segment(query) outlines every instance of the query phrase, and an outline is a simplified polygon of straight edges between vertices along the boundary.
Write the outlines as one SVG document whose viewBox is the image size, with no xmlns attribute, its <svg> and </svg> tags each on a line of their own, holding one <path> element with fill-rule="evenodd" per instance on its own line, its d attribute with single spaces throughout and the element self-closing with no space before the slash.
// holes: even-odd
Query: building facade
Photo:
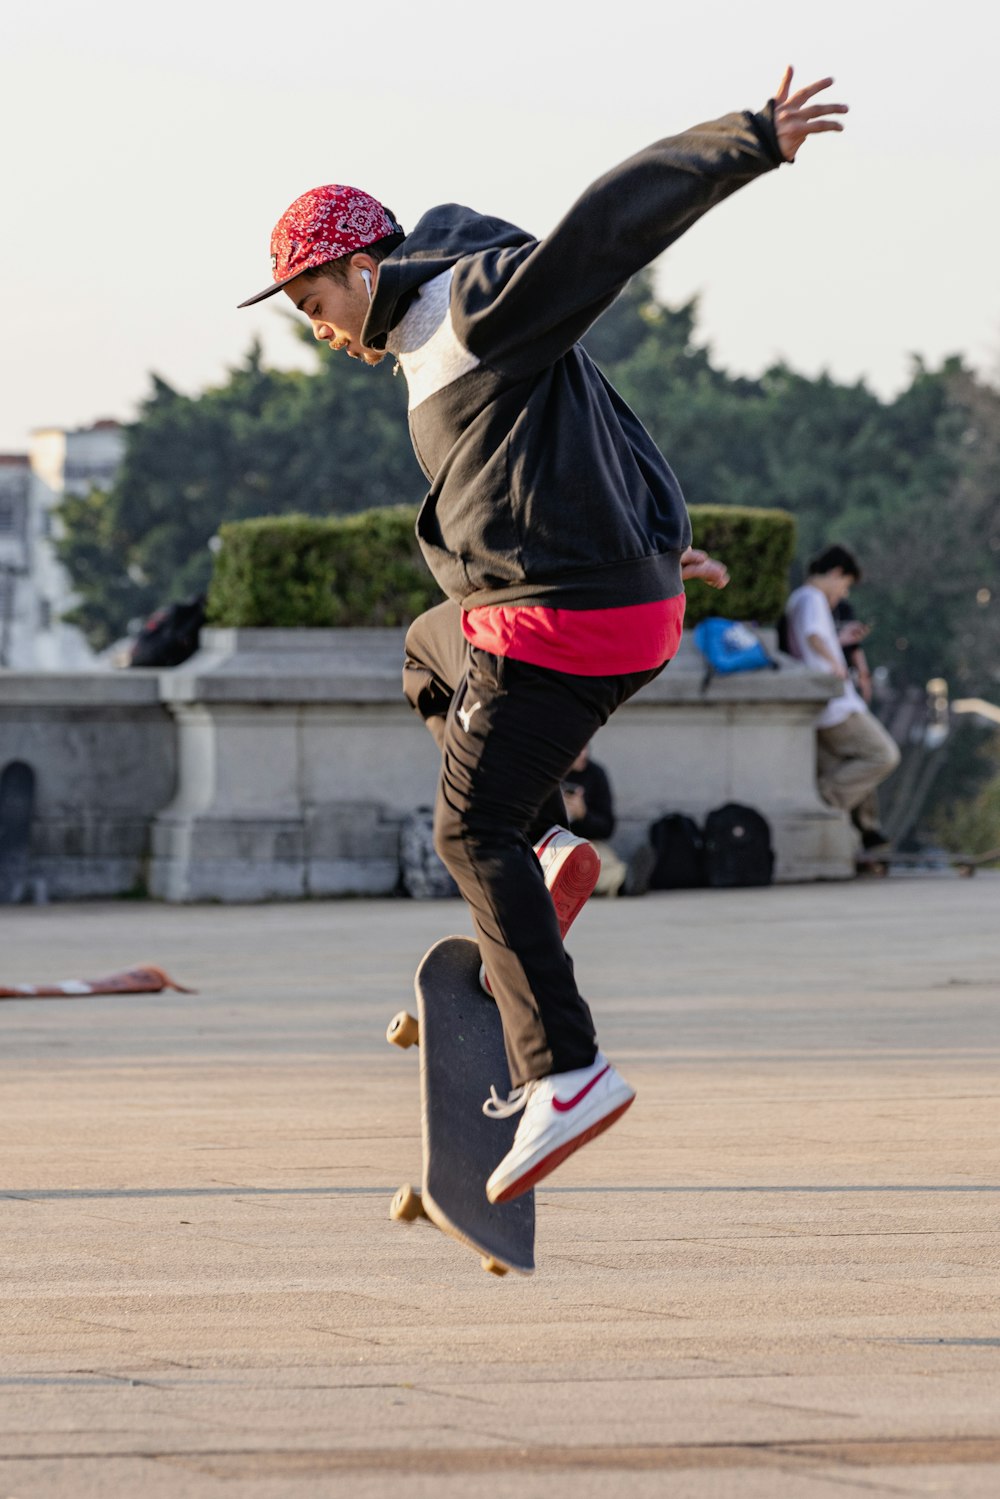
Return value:
<svg viewBox="0 0 1000 1499">
<path fill-rule="evenodd" d="M 28 605 L 31 552 L 30 502 L 31 472 L 28 454 L 0 454 L 0 668 L 12 666 L 25 659 L 30 645 L 31 612 Z"/>
<path fill-rule="evenodd" d="M 28 454 L 0 458 L 0 665 L 20 670 L 71 671 L 94 667 L 97 659 L 80 631 L 62 618 L 74 602 L 71 582 L 57 555 L 55 546 L 60 534 L 59 506 L 66 494 L 85 495 L 93 488 L 109 489 L 117 474 L 124 451 L 123 431 L 116 420 L 101 420 L 84 429 L 43 428 L 31 434 Z"/>
</svg>

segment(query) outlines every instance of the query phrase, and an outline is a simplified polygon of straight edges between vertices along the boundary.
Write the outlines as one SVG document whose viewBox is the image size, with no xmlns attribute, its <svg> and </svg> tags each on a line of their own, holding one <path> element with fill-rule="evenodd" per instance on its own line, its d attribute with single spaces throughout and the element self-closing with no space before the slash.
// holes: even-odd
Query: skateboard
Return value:
<svg viewBox="0 0 1000 1499">
<path fill-rule="evenodd" d="M 972 877 L 978 868 L 1000 861 L 1000 848 L 979 855 L 946 853 L 936 851 L 932 854 L 905 854 L 890 852 L 882 854 L 860 854 L 856 861 L 857 874 L 888 877 L 894 869 L 928 874 L 941 873 L 946 870 L 952 870 L 960 877 Z"/>
<path fill-rule="evenodd" d="M 0 904 L 21 902 L 25 898 L 28 887 L 28 855 L 35 794 L 35 774 L 32 768 L 23 761 L 16 760 L 8 763 L 0 774 Z"/>
<path fill-rule="evenodd" d="M 391 1219 L 412 1223 L 425 1219 L 480 1255 L 483 1269 L 499 1276 L 511 1270 L 527 1275 L 534 1271 L 535 1202 L 533 1190 L 505 1204 L 491 1204 L 485 1194 L 485 1182 L 512 1144 L 519 1116 L 498 1120 L 483 1116 L 482 1106 L 492 1084 L 505 1097 L 510 1081 L 499 1011 L 479 983 L 480 958 L 477 943 L 455 935 L 437 942 L 425 955 L 414 978 L 418 1016 L 402 1011 L 393 1018 L 386 1032 L 387 1040 L 403 1049 L 419 1044 L 423 1167 L 421 1190 L 405 1185 L 397 1191 L 390 1207 Z"/>
</svg>

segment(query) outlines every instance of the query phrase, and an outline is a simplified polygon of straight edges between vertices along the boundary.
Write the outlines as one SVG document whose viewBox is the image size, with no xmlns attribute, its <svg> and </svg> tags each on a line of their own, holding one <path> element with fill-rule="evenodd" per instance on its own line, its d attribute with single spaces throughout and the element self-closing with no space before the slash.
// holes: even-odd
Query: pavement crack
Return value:
<svg viewBox="0 0 1000 1499">
<path fill-rule="evenodd" d="M 800 1404 L 779 1400 L 751 1399 L 739 1401 L 740 1405 L 750 1405 L 781 1410 L 797 1411 L 805 1414 L 827 1416 L 852 1421 L 859 1420 L 859 1413 Z"/>
<path fill-rule="evenodd" d="M 671 1312 L 645 1307 L 626 1306 L 592 1302 L 579 1303 L 579 1309 L 585 1312 L 589 1310 L 604 1310 L 614 1312 L 622 1320 L 641 1320 L 649 1318 L 657 1318 L 661 1320 L 682 1321 L 687 1321 L 691 1320 L 688 1314 Z"/>
<path fill-rule="evenodd" d="M 95 1368 L 82 1370 L 76 1372 L 100 1377 L 109 1381 L 131 1387 L 139 1387 L 163 1390 L 167 1390 L 171 1387 L 148 1380 L 139 1379 L 131 1376 Z"/>
<path fill-rule="evenodd" d="M 384 1347 L 384 1340 L 365 1337 L 358 1334 L 347 1333 L 316 1325 L 308 1324 L 305 1329 L 354 1343 L 362 1343 L 374 1347 Z"/>
<path fill-rule="evenodd" d="M 114 1331 L 127 1333 L 131 1335 L 135 1335 L 136 1329 L 132 1327 L 92 1320 L 60 1313 L 52 1312 L 51 1315 L 54 1321 L 64 1321 L 75 1325 L 98 1328 L 104 1331 Z"/>
</svg>

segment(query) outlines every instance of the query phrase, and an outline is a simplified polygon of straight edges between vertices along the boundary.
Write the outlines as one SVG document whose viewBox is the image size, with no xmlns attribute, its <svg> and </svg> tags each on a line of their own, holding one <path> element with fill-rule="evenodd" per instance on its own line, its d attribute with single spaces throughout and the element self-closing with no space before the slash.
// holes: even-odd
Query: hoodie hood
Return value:
<svg viewBox="0 0 1000 1499">
<path fill-rule="evenodd" d="M 362 330 L 362 343 L 371 348 L 385 350 L 388 333 L 406 313 L 421 285 L 453 267 L 460 260 L 481 251 L 520 247 L 534 242 L 532 235 L 496 217 L 486 216 L 460 204 L 444 204 L 433 208 L 423 215 L 401 245 L 380 264 L 376 291 Z"/>
</svg>

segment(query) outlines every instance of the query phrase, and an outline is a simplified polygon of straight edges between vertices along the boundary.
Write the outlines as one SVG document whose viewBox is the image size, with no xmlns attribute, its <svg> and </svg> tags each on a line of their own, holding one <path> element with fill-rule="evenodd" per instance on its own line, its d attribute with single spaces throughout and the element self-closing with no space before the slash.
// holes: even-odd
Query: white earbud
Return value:
<svg viewBox="0 0 1000 1499">
<path fill-rule="evenodd" d="M 369 300 L 372 301 L 372 295 L 371 272 L 364 268 L 360 273 L 362 279 L 366 287 Z"/>
</svg>

